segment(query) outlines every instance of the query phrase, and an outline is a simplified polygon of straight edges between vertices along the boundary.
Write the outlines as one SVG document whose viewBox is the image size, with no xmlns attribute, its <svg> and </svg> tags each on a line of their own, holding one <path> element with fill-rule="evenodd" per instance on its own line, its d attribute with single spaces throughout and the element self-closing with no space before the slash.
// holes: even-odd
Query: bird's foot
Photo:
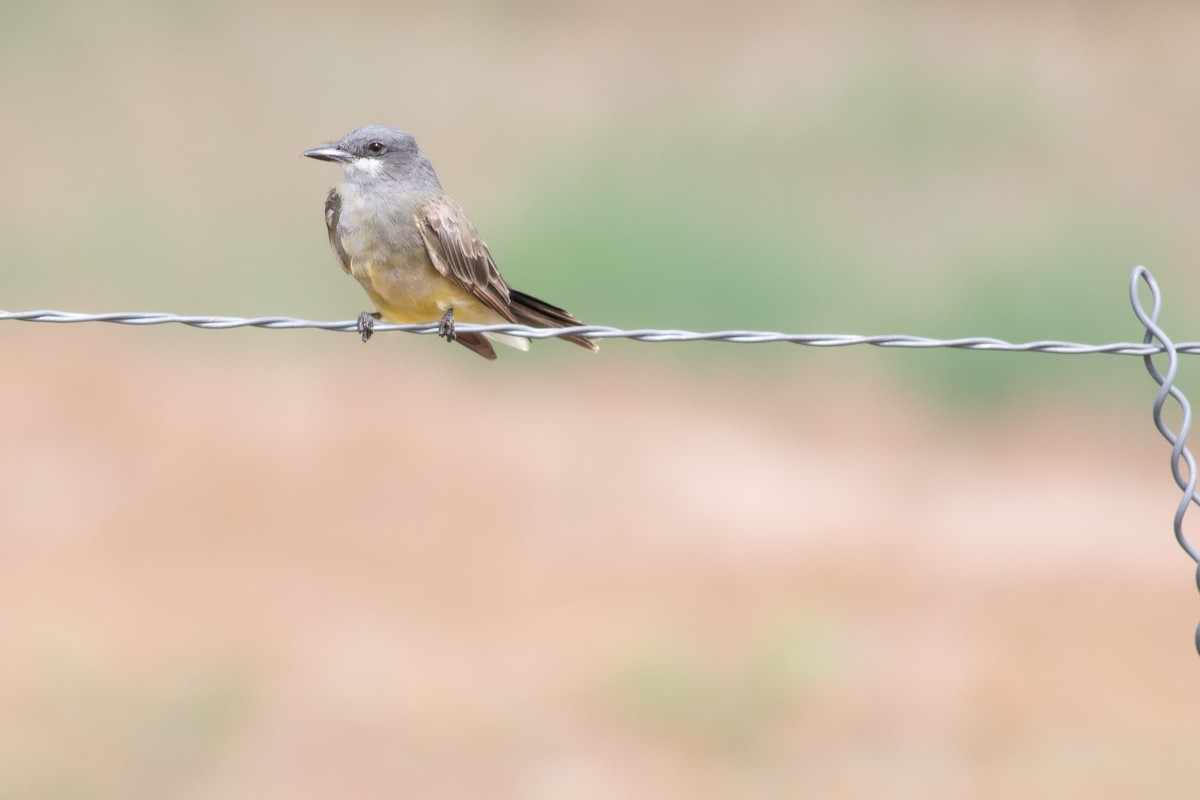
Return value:
<svg viewBox="0 0 1200 800">
<path fill-rule="evenodd" d="M 368 342 L 374 333 L 374 325 L 375 321 L 381 318 L 381 314 L 377 312 L 373 313 L 363 311 L 359 315 L 357 321 L 357 330 L 360 335 L 363 342 Z"/>
<path fill-rule="evenodd" d="M 444 314 L 441 318 L 438 324 L 438 335 L 443 338 L 448 342 L 454 342 L 456 338 L 454 311 L 451 306 Z"/>
</svg>

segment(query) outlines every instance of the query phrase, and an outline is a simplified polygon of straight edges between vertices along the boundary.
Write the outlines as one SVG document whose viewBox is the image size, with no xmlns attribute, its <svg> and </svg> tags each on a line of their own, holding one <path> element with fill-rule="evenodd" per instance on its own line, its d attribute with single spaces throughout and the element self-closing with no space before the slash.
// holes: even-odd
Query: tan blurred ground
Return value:
<svg viewBox="0 0 1200 800">
<path fill-rule="evenodd" d="M 554 372 L 510 373 L 430 339 L 382 335 L 368 346 L 331 334 L 154 332 L 96 327 L 42 330 L 9 323 L 4 332 L 0 491 L 0 793 L 10 797 L 837 798 L 1194 797 L 1199 662 L 1189 643 L 1199 612 L 1189 564 L 1169 536 L 1175 493 L 1145 408 L 1079 417 L 1063 398 L 1031 401 L 994 426 L 922 411 L 898 390 L 833 370 L 832 353 L 796 350 L 792 373 L 743 384 L 736 370 L 663 371 L 645 345 L 611 343 L 599 357 L 577 352 Z M 272 349 L 287 336 L 312 336 L 314 355 L 302 362 Z M 216 336 L 257 346 L 203 350 Z M 537 359 L 556 343 L 511 358 Z"/>
</svg>

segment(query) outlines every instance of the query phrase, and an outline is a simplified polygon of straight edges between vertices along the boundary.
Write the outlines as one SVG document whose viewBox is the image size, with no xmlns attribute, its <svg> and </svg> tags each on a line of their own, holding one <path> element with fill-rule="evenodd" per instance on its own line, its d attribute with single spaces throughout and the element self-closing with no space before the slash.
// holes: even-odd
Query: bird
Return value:
<svg viewBox="0 0 1200 800">
<path fill-rule="evenodd" d="M 302 152 L 302 156 L 341 165 L 344 181 L 329 191 L 325 204 L 325 218 L 330 244 L 343 270 L 359 282 L 376 309 L 359 315 L 358 328 L 364 342 L 370 338 L 375 319 L 398 323 L 439 323 L 438 333 L 448 341 L 456 341 L 486 359 L 496 359 L 493 340 L 527 351 L 529 338 L 499 333 L 455 332 L 455 321 L 488 325 L 513 323 L 536 327 L 569 327 L 583 324 L 566 310 L 509 287 L 500 273 L 490 251 L 462 207 L 445 193 L 432 165 L 409 132 L 383 125 L 370 125 L 356 129 L 334 142 Z M 596 340 L 570 334 L 559 337 L 593 351 L 599 350 Z"/>
</svg>

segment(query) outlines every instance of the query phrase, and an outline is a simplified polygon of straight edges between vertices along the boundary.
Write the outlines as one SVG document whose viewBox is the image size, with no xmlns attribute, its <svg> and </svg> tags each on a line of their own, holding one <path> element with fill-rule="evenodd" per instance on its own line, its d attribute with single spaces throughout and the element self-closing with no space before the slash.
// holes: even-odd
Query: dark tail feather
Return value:
<svg viewBox="0 0 1200 800">
<path fill-rule="evenodd" d="M 456 335 L 454 340 L 471 350 L 489 360 L 495 360 L 497 356 L 490 342 L 483 334 L 475 333 L 464 333 Z"/>
<path fill-rule="evenodd" d="M 565 310 L 518 291 L 510 290 L 511 309 L 518 323 L 534 327 L 567 327 L 581 325 L 582 323 Z M 598 351 L 599 347 L 597 341 L 581 336 L 567 335 L 560 338 L 593 351 Z"/>
</svg>

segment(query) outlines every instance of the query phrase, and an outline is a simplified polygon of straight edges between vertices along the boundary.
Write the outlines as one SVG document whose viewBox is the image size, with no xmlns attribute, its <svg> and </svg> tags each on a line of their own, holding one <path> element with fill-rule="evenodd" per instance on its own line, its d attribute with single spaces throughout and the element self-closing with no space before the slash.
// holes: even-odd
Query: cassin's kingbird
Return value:
<svg viewBox="0 0 1200 800">
<path fill-rule="evenodd" d="M 386 126 L 367 126 L 349 133 L 335 143 L 303 152 L 304 156 L 341 164 L 345 181 L 328 193 L 324 212 L 331 245 L 344 270 L 359 281 L 379 313 L 360 315 L 360 330 L 365 340 L 370 337 L 372 318 L 401 323 L 439 323 L 440 334 L 491 360 L 497 357 L 488 338 L 525 350 L 529 339 L 502 334 L 454 333 L 454 321 L 483 324 L 521 323 L 532 327 L 564 327 L 582 324 L 568 312 L 508 287 L 480 236 L 462 208 L 444 193 L 432 166 L 409 133 Z M 579 335 L 561 337 L 593 351 L 599 348 L 595 342 Z"/>
</svg>

